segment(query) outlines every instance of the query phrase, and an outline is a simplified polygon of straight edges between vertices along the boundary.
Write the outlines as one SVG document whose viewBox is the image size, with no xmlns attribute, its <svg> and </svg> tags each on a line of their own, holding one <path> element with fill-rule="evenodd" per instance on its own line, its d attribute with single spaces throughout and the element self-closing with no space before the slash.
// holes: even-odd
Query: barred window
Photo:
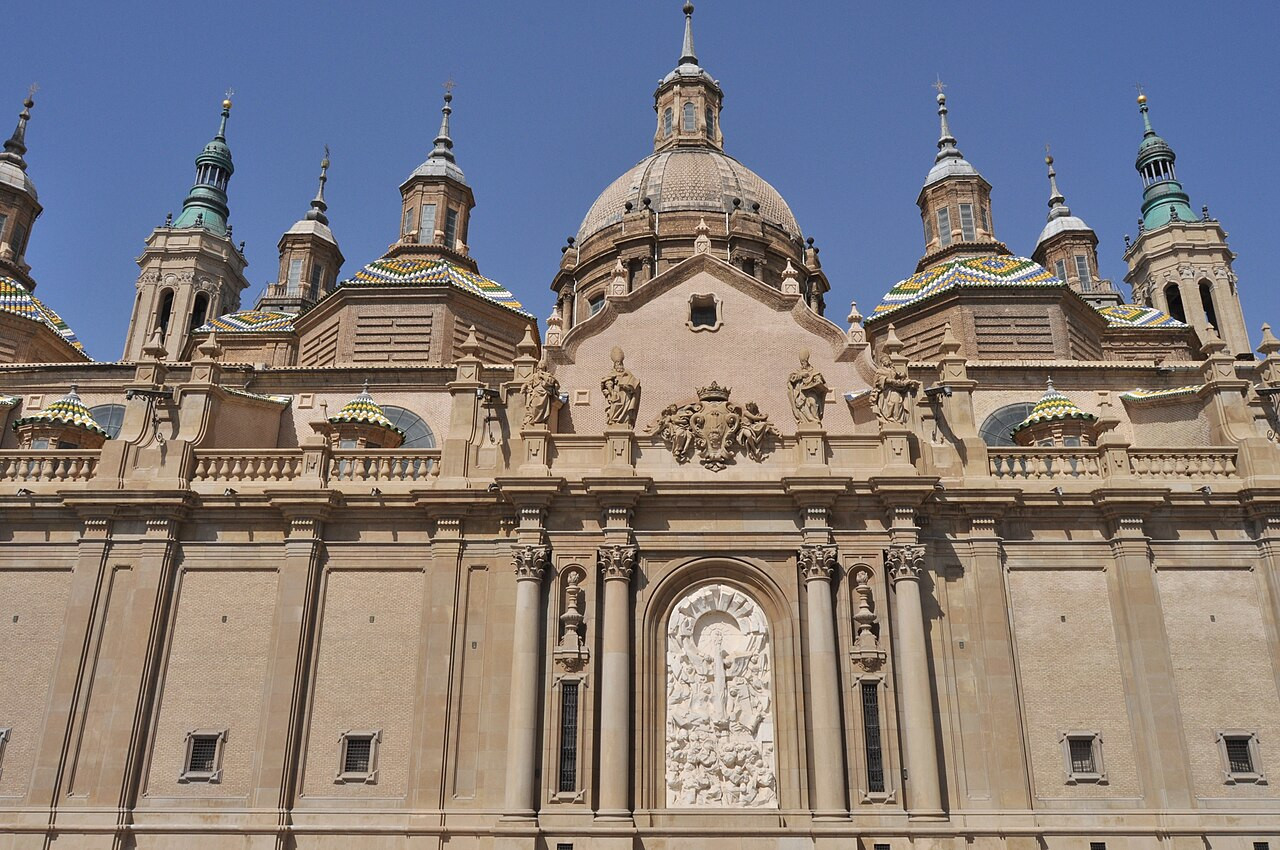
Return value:
<svg viewBox="0 0 1280 850">
<path fill-rule="evenodd" d="M 1106 850 L 1106 843 L 1102 841 L 1094 841 L 1090 843 L 1090 850 Z"/>
<path fill-rule="evenodd" d="M 1069 743 L 1071 766 L 1071 772 L 1081 774 L 1096 773 L 1096 766 L 1093 753 L 1093 744 L 1092 739 L 1084 738 L 1070 738 Z"/>
<path fill-rule="evenodd" d="M 883 754 L 881 742 L 878 683 L 874 682 L 862 682 L 861 687 L 861 696 L 863 715 L 864 744 L 866 753 L 866 762 L 868 791 L 874 793 L 883 793 L 885 789 Z"/>
<path fill-rule="evenodd" d="M 578 723 L 579 701 L 579 681 L 565 680 L 561 682 L 561 702 L 558 791 L 563 792 L 572 792 L 577 790 Z"/>
<path fill-rule="evenodd" d="M 184 764 L 179 776 L 179 782 L 219 782 L 221 778 L 221 763 L 224 746 L 227 736 L 226 730 L 209 730 L 194 730 L 188 734 Z"/>
<path fill-rule="evenodd" d="M 1066 775 L 1066 784 L 1071 785 L 1082 783 L 1107 784 L 1107 777 L 1104 769 L 1100 734 L 1095 731 L 1067 731 L 1060 736 L 1064 756 Z"/>
<path fill-rule="evenodd" d="M 372 748 L 372 736 L 348 736 L 346 743 L 346 749 L 344 759 L 344 772 L 353 773 L 367 773 L 371 764 Z"/>
<path fill-rule="evenodd" d="M 1244 730 L 1226 730 L 1218 733 L 1217 738 L 1227 784 L 1246 782 L 1265 784 L 1267 780 L 1263 770 L 1258 738 L 1255 733 Z"/>
<path fill-rule="evenodd" d="M 338 783 L 346 783 L 351 782 L 372 784 L 376 781 L 377 767 L 377 750 L 381 732 L 377 730 L 352 730 L 343 733 L 340 740 L 338 773 L 334 781 Z"/>
</svg>

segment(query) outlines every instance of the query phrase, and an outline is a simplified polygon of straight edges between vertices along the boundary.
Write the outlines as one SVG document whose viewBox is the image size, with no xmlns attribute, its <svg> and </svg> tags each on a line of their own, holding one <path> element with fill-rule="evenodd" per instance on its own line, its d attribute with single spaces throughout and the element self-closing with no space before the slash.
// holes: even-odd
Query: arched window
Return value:
<svg viewBox="0 0 1280 850">
<path fill-rule="evenodd" d="M 663 111 L 662 124 L 662 135 L 665 137 L 669 137 L 673 131 L 673 111 L 669 106 Z"/>
<path fill-rule="evenodd" d="M 714 112 L 710 106 L 705 109 L 705 119 L 706 133 L 708 137 L 713 139 L 715 135 L 715 117 Z"/>
<path fill-rule="evenodd" d="M 1200 295 L 1203 309 L 1207 323 L 1215 328 L 1215 330 L 1220 330 L 1218 324 L 1212 291 L 1212 284 L 1207 280 L 1201 280 L 1199 284 Z"/>
<path fill-rule="evenodd" d="M 1167 311 L 1171 317 L 1180 322 L 1186 323 L 1186 314 L 1177 283 L 1172 283 L 1165 287 L 1165 298 L 1167 307 Z"/>
<path fill-rule="evenodd" d="M 161 293 L 157 315 L 157 325 L 160 330 L 162 338 L 166 337 L 172 312 L 174 297 L 174 291 L 171 289 L 166 289 Z"/>
<path fill-rule="evenodd" d="M 696 130 L 696 117 L 694 104 L 690 102 L 686 102 L 683 107 L 682 126 L 682 130 L 686 132 L 692 132 Z"/>
<path fill-rule="evenodd" d="M 1011 435 L 1012 429 L 1026 418 L 1034 407 L 1034 402 L 1021 402 L 1002 407 L 987 417 L 980 429 L 980 435 L 988 446 L 1012 446 L 1016 445 Z"/>
<path fill-rule="evenodd" d="M 125 410 L 125 406 L 121 404 L 105 404 L 90 408 L 90 414 L 98 424 L 107 434 L 108 439 L 116 439 L 122 426 Z"/>
<path fill-rule="evenodd" d="M 204 292 L 200 292 L 196 294 L 189 323 L 189 331 L 193 331 L 201 326 L 205 323 L 207 317 L 209 301 L 209 294 Z"/>
<path fill-rule="evenodd" d="M 404 408 L 388 405 L 382 405 L 383 412 L 393 425 L 405 432 L 401 448 L 410 449 L 428 449 L 437 447 L 433 432 L 424 420 L 416 414 Z"/>
</svg>

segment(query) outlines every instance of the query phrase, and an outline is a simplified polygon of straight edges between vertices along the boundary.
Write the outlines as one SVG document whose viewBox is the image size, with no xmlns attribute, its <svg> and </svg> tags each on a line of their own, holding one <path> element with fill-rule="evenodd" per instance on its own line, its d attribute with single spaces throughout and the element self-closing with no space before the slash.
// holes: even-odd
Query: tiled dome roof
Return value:
<svg viewBox="0 0 1280 850">
<path fill-rule="evenodd" d="M 262 310 L 245 310 L 213 318 L 195 330 L 197 334 L 215 330 L 219 332 L 243 333 L 293 332 L 294 328 L 293 322 L 297 318 L 295 314 Z"/>
<path fill-rule="evenodd" d="M 958 287 L 1042 287 L 1065 286 L 1063 282 L 1042 266 L 1030 259 L 1014 256 L 985 256 L 951 260 L 936 264 L 898 283 L 884 296 L 868 321 L 877 321 L 908 305 L 922 301 L 936 294 Z"/>
<path fill-rule="evenodd" d="M 68 345 L 84 358 L 89 359 L 76 335 L 63 319 L 28 291 L 19 281 L 10 277 L 0 276 L 0 311 L 11 313 L 44 325 L 55 332 Z"/>
<path fill-rule="evenodd" d="M 1096 420 L 1097 416 L 1082 410 L 1073 402 L 1055 388 L 1050 380 L 1046 391 L 1027 417 L 1010 431 L 1012 436 L 1026 428 L 1039 423 L 1069 419 Z"/>
<path fill-rule="evenodd" d="M 418 255 L 403 255 L 394 257 L 384 257 L 365 266 L 351 278 L 341 283 L 342 287 L 369 285 L 395 286 L 446 285 L 467 291 L 513 310 L 524 313 L 521 303 L 502 285 L 466 268 L 439 257 Z"/>
<path fill-rule="evenodd" d="M 1110 327 L 1184 328 L 1189 326 L 1175 319 L 1166 313 L 1156 308 L 1132 304 L 1122 304 L 1098 308 L 1098 312 L 1106 319 Z"/>
<path fill-rule="evenodd" d="M 15 427 L 27 424 L 44 422 L 74 426 L 105 437 L 108 436 L 106 431 L 98 425 L 73 386 L 67 394 L 34 414 L 20 418 L 14 423 Z"/>
<path fill-rule="evenodd" d="M 374 400 L 368 391 L 367 382 L 361 393 L 348 402 L 336 415 L 329 417 L 329 422 L 336 424 L 345 423 L 373 425 L 394 431 L 403 437 L 404 431 L 394 425 L 386 416 L 383 410 Z"/>
<path fill-rule="evenodd" d="M 650 198 L 655 212 L 694 211 L 722 214 L 733 209 L 733 199 L 741 199 L 743 210 L 750 210 L 755 202 L 760 204 L 759 214 L 765 222 L 779 228 L 792 238 L 800 238 L 801 230 L 787 203 L 771 185 L 733 158 L 712 148 L 691 147 L 666 150 L 647 157 L 614 181 L 600 194 L 587 213 L 576 236 L 579 242 L 622 220 L 625 203 L 629 201 L 639 210 L 645 197 Z"/>
</svg>

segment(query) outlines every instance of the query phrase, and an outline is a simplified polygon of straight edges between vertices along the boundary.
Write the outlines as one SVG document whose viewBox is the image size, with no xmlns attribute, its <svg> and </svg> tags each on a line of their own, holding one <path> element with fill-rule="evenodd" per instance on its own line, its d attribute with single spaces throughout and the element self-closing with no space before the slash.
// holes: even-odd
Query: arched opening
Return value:
<svg viewBox="0 0 1280 850">
<path fill-rule="evenodd" d="M 686 102 L 683 107 L 682 113 L 682 131 L 687 132 L 692 132 L 696 131 L 696 113 L 695 108 L 692 102 Z"/>
<path fill-rule="evenodd" d="M 159 301 L 157 312 L 157 327 L 160 329 L 161 339 L 166 338 L 172 313 L 174 297 L 174 291 L 171 289 L 166 289 L 162 291 Z"/>
<path fill-rule="evenodd" d="M 1167 311 L 1171 317 L 1180 322 L 1186 323 L 1186 315 L 1179 288 L 1177 284 L 1171 283 L 1164 290 Z"/>
<path fill-rule="evenodd" d="M 985 419 L 979 430 L 980 436 L 988 446 L 997 447 L 1008 447 L 1017 445 L 1011 435 L 1011 430 L 1029 416 L 1034 406 L 1034 402 L 1020 402 L 1002 407 L 994 412 Z"/>
<path fill-rule="evenodd" d="M 663 137 L 669 137 L 673 131 L 673 111 L 671 107 L 667 107 L 664 111 L 662 117 L 662 133 Z"/>
<path fill-rule="evenodd" d="M 106 433 L 108 439 L 117 439 L 122 425 L 125 412 L 125 406 L 121 404 L 104 404 L 90 408 L 90 414 L 97 423 Z"/>
<path fill-rule="evenodd" d="M 430 449 L 436 447 L 436 441 L 433 433 L 428 424 L 417 414 L 407 409 L 389 405 L 382 405 L 383 412 L 393 425 L 404 432 L 404 438 L 400 448 L 405 449 Z"/>
<path fill-rule="evenodd" d="M 1220 330 L 1218 323 L 1212 291 L 1212 284 L 1207 280 L 1201 280 L 1199 284 L 1199 288 L 1202 305 L 1207 323 L 1215 328 L 1215 330 Z"/>
<path fill-rule="evenodd" d="M 209 297 L 208 293 L 202 292 L 198 292 L 195 297 L 189 323 L 189 331 L 194 331 L 205 323 L 208 313 Z"/>
</svg>

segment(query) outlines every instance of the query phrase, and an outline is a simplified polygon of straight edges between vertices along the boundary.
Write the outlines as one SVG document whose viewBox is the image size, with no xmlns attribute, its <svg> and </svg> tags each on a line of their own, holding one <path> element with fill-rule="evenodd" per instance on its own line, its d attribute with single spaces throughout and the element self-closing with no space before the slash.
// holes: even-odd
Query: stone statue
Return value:
<svg viewBox="0 0 1280 850">
<path fill-rule="evenodd" d="M 540 426 L 544 427 L 548 424 L 554 403 L 559 395 L 559 382 L 545 367 L 545 361 L 538 364 L 522 386 L 525 404 L 523 422 L 525 428 Z"/>
<path fill-rule="evenodd" d="M 624 354 L 621 348 L 615 347 L 610 351 L 614 369 L 601 381 L 601 387 L 606 403 L 606 420 L 609 425 L 634 425 L 640 391 L 640 383 L 636 377 L 623 366 Z"/>
<path fill-rule="evenodd" d="M 920 387 L 920 382 L 909 377 L 905 364 L 896 366 L 889 354 L 882 354 L 876 372 L 872 397 L 878 419 L 881 423 L 906 424 L 911 416 L 910 402 Z"/>
<path fill-rule="evenodd" d="M 824 404 L 828 390 L 824 376 L 809 364 L 810 353 L 808 349 L 803 349 L 799 352 L 800 368 L 789 375 L 788 382 L 792 408 L 797 424 L 821 424 Z"/>
<path fill-rule="evenodd" d="M 757 463 L 762 460 L 765 452 L 764 445 L 765 437 L 771 435 L 775 437 L 781 436 L 777 429 L 768 420 L 767 415 L 763 414 L 755 402 L 747 402 L 742 411 L 742 423 L 738 436 L 738 441 L 748 456 Z"/>
<path fill-rule="evenodd" d="M 667 736 L 666 759 L 667 804 L 673 807 L 778 807 L 775 768 L 770 636 L 766 619 L 756 602 L 740 591 L 724 584 L 698 587 L 678 602 L 669 621 L 667 639 Z"/>
</svg>

